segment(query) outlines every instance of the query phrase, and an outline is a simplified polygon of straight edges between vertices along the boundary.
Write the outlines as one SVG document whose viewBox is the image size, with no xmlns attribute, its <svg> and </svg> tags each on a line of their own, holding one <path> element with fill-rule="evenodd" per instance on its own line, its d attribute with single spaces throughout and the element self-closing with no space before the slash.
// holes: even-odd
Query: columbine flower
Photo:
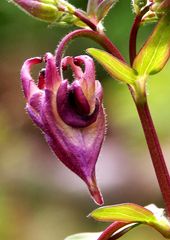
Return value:
<svg viewBox="0 0 170 240">
<path fill-rule="evenodd" d="M 32 58 L 25 61 L 21 71 L 21 77 L 24 93 L 27 100 L 27 104 L 26 108 L 33 121 L 41 128 L 44 133 L 46 140 L 53 151 L 62 162 L 82 179 L 86 183 L 93 198 L 98 204 L 102 204 L 103 200 L 96 183 L 95 170 L 95 166 L 104 137 L 105 129 L 105 118 L 102 103 L 102 88 L 100 82 L 95 79 L 95 70 L 93 61 L 89 56 L 65 57 L 61 63 L 61 69 L 57 69 L 55 63 L 55 58 L 52 54 L 47 53 L 44 58 Z M 36 85 L 30 74 L 31 67 L 36 64 L 41 63 L 43 60 L 46 64 L 46 68 L 40 72 L 38 85 Z M 65 70 L 69 64 L 74 74 L 74 80 L 71 84 L 61 76 L 61 72 Z M 80 68 L 84 64 L 84 71 Z"/>
</svg>

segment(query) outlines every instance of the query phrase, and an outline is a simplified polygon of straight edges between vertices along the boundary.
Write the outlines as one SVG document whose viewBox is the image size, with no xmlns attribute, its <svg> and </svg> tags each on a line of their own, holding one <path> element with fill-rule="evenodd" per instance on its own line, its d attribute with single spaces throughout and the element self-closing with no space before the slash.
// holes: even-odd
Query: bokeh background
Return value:
<svg viewBox="0 0 170 240">
<path fill-rule="evenodd" d="M 24 109 L 25 101 L 23 96 L 19 77 L 21 65 L 25 59 L 35 56 L 39 56 L 48 51 L 53 52 L 62 37 L 75 28 L 49 25 L 31 18 L 12 4 L 5 0 L 0 0 L 0 240 L 62 240 L 68 235 L 79 232 L 96 231 L 102 231 L 106 224 L 96 222 L 86 217 L 90 211 L 96 207 L 90 198 L 86 187 L 80 179 L 62 165 L 50 151 L 41 133 L 32 123 Z M 115 81 L 108 76 L 101 67 L 97 65 L 97 78 L 102 82 L 105 94 L 104 99 L 108 122 L 107 135 L 97 165 L 97 178 L 105 199 L 105 204 L 116 204 L 124 202 L 132 202 L 145 205 L 153 202 L 163 208 L 162 199 L 152 166 L 138 117 L 132 100 L 126 86 Z M 170 63 L 163 71 L 149 80 L 148 87 L 148 95 L 150 107 L 168 165 L 170 157 L 170 113 L 169 109 L 170 97 Z M 104 22 L 108 35 L 120 49 L 124 56 L 128 60 L 128 41 L 130 29 L 134 17 L 129 0 L 120 0 L 112 10 Z M 164 239 L 160 234 L 146 226 L 142 226 L 135 229 L 121 238 L 125 240 L 134 240 L 138 239 L 159 240 Z M 96 46 L 92 41 L 81 39 L 72 43 L 67 50 L 66 55 L 76 55 L 84 53 L 87 47 Z M 143 28 L 139 34 L 139 47 L 154 26 L 150 25 Z M 72 2 L 83 9 L 85 8 L 87 1 L 81 0 Z"/>
</svg>

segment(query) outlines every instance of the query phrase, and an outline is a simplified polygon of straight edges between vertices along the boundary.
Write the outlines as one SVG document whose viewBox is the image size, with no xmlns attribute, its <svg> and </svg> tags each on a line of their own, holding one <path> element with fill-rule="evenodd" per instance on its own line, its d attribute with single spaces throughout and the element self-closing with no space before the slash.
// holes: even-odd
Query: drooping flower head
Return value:
<svg viewBox="0 0 170 240">
<path fill-rule="evenodd" d="M 55 56 L 48 52 L 43 59 L 38 57 L 26 60 L 21 70 L 21 78 L 24 92 L 27 102 L 26 108 L 31 118 L 40 128 L 43 132 L 46 140 L 53 151 L 59 159 L 61 161 L 71 170 L 79 176 L 87 185 L 92 196 L 96 203 L 100 204 L 104 203 L 102 197 L 96 183 L 95 170 L 96 163 L 104 137 L 105 129 L 105 118 L 102 103 L 102 96 L 103 94 L 101 85 L 99 81 L 95 80 L 95 69 L 93 60 L 88 56 L 84 55 L 76 57 L 67 57 L 63 58 L 60 66 L 61 69 L 56 68 Z M 39 80 L 37 86 L 31 76 L 30 71 L 33 65 L 41 63 L 44 60 L 46 67 L 39 73 Z M 66 78 L 65 80 L 61 72 L 66 70 L 68 66 L 73 70 L 74 81 L 71 84 Z M 82 66 L 84 66 L 84 70 L 82 70 Z"/>
</svg>

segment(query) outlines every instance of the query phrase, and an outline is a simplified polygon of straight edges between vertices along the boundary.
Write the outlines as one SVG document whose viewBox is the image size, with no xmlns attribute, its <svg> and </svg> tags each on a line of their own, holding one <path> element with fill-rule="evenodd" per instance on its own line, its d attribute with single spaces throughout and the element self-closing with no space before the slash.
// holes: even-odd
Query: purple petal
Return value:
<svg viewBox="0 0 170 240">
<path fill-rule="evenodd" d="M 76 80 L 72 83 L 71 88 L 71 90 L 73 94 L 73 100 L 76 106 L 78 112 L 82 115 L 86 115 L 90 114 L 90 106 L 81 88 L 80 84 L 78 80 Z"/>
<path fill-rule="evenodd" d="M 38 85 L 39 90 L 40 89 L 44 89 L 45 87 L 45 70 L 47 69 L 43 68 L 40 72 L 39 74 Z"/>
<path fill-rule="evenodd" d="M 70 65 L 71 69 L 72 69 L 73 73 L 75 79 L 79 79 L 78 80 L 83 78 L 83 72 L 81 68 L 74 63 L 74 58 L 69 56 L 65 57 L 62 59 L 62 66 L 63 70 L 66 70 L 68 65 Z"/>
<path fill-rule="evenodd" d="M 57 106 L 58 112 L 62 120 L 67 124 L 73 127 L 78 128 L 86 127 L 90 125 L 94 122 L 95 122 L 98 114 L 99 108 L 99 102 L 96 98 L 96 104 L 95 109 L 93 113 L 89 115 L 81 115 L 77 110 L 77 108 L 74 102 L 74 99 L 72 94 L 69 90 L 67 81 L 63 81 L 59 88 L 57 93 L 57 97 L 56 102 L 57 100 Z"/>
<path fill-rule="evenodd" d="M 77 129 L 70 127 L 63 122 L 59 116 L 56 110 L 55 101 L 55 95 L 47 89 L 46 91 L 46 98 L 45 103 L 43 107 L 42 113 L 42 117 L 46 139 L 48 143 L 52 149 L 58 157 L 68 168 L 74 172 L 81 178 L 85 181 L 88 186 L 90 192 L 92 196 L 98 204 L 102 204 L 103 200 L 97 187 L 95 177 L 95 166 L 99 153 L 104 138 L 105 126 L 105 119 L 103 109 L 100 105 L 100 110 L 96 121 L 87 128 Z"/>
<path fill-rule="evenodd" d="M 74 63 L 78 65 L 82 65 L 82 63 L 85 67 L 83 78 L 87 83 L 87 84 L 89 87 L 90 88 L 94 86 L 95 78 L 95 68 L 93 59 L 87 55 L 80 55 L 82 56 L 78 56 L 74 58 Z"/>
<path fill-rule="evenodd" d="M 88 101 L 90 106 L 91 112 L 93 112 L 95 107 L 95 68 L 93 59 L 86 55 L 82 55 L 74 58 L 74 63 L 78 65 L 84 65 L 84 70 L 82 78 L 79 80 L 82 88 L 82 90 Z"/>
<path fill-rule="evenodd" d="M 32 58 L 25 61 L 21 69 L 21 75 L 22 85 L 25 97 L 29 100 L 30 97 L 35 93 L 39 92 L 40 90 L 36 85 L 34 81 L 31 76 L 30 72 L 32 65 L 37 64 L 42 62 L 42 59 L 39 57 L 35 57 L 37 58 Z"/>
<path fill-rule="evenodd" d="M 34 109 L 35 108 L 32 108 L 28 103 L 26 106 L 26 110 L 30 116 L 34 123 L 36 123 L 38 127 L 44 131 L 44 128 L 42 120 L 40 114 L 39 116 L 39 112 L 38 114 Z"/>
<path fill-rule="evenodd" d="M 44 100 L 44 92 L 40 92 L 33 94 L 31 98 L 30 99 L 29 104 L 34 110 L 35 111 L 38 113 L 42 112 L 41 111 Z"/>
<path fill-rule="evenodd" d="M 51 53 L 47 53 L 45 56 L 46 66 L 45 79 L 45 83 L 46 89 L 53 90 L 51 91 L 56 91 L 59 86 L 61 82 L 61 79 L 57 71 L 55 60 L 55 58 Z"/>
</svg>

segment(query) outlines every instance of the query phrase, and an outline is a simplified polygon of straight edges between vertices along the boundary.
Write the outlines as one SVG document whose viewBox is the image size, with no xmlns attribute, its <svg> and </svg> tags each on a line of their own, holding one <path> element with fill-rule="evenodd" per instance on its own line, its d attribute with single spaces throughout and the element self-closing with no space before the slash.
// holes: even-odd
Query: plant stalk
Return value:
<svg viewBox="0 0 170 240">
<path fill-rule="evenodd" d="M 94 31 L 98 30 L 97 29 L 97 26 L 89 19 L 87 18 L 89 17 L 87 17 L 79 11 L 77 9 L 74 14 L 76 16 L 83 22 L 86 24 L 88 25 L 86 26 L 88 26 Z"/>
<path fill-rule="evenodd" d="M 140 27 L 141 21 L 143 17 L 148 11 L 151 5 L 146 6 L 137 16 L 136 16 L 133 24 L 131 29 L 129 43 L 129 51 L 130 55 L 129 53 L 130 61 L 131 65 L 132 65 L 134 60 L 136 56 L 136 48 L 137 36 L 139 28 Z"/>
<path fill-rule="evenodd" d="M 123 61 L 125 61 L 124 60 L 121 54 L 114 44 L 103 34 L 96 32 L 92 30 L 82 29 L 78 29 L 66 35 L 59 44 L 56 50 L 56 65 L 58 69 L 61 69 L 61 62 L 63 55 L 65 49 L 68 43 L 72 40 L 78 37 L 83 37 L 91 39 L 98 43 L 101 46 L 114 56 Z"/>
<path fill-rule="evenodd" d="M 121 228 L 127 225 L 127 223 L 121 222 L 116 222 L 118 221 L 114 222 L 105 229 L 104 231 L 97 240 L 108 240 L 114 232 L 115 232 Z"/>
<path fill-rule="evenodd" d="M 151 157 L 155 171 L 159 185 L 161 190 L 165 205 L 168 217 L 170 218 L 170 178 L 169 174 L 164 158 L 160 144 L 158 138 L 154 125 L 149 109 L 147 102 L 146 100 L 145 102 L 141 103 L 136 103 L 136 106 L 139 116 L 144 132 L 146 140 Z"/>
<path fill-rule="evenodd" d="M 168 217 L 170 218 L 170 178 L 169 174 L 164 158 L 162 151 L 156 131 L 154 125 L 150 112 L 147 102 L 146 95 L 145 97 L 145 101 L 139 102 L 135 101 L 135 99 L 132 92 L 130 86 L 129 88 L 130 90 L 136 106 L 138 113 L 143 129 L 146 140 L 153 164 L 157 178 L 164 201 Z M 149 9 L 150 5 L 146 6 L 135 19 L 131 30 L 129 44 L 129 51 L 131 67 L 133 64 L 133 62 L 136 56 L 136 48 L 137 36 L 140 25 L 142 18 Z"/>
<path fill-rule="evenodd" d="M 122 236 L 135 227 L 139 225 L 138 223 L 133 223 L 131 224 L 123 222 L 115 221 L 106 228 L 97 240 L 116 240 Z"/>
</svg>

